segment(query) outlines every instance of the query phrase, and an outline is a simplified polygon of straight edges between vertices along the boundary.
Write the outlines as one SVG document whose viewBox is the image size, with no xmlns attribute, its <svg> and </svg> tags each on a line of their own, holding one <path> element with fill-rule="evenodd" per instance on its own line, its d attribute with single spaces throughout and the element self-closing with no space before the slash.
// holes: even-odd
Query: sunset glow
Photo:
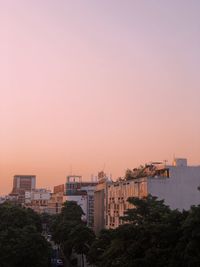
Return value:
<svg viewBox="0 0 200 267">
<path fill-rule="evenodd" d="M 81 1 L 9 0 L 0 2 L 0 32 L 1 36 L 0 53 L 0 194 L 5 194 L 11 191 L 13 175 L 18 174 L 33 174 L 37 176 L 37 185 L 41 187 L 51 187 L 64 182 L 69 173 L 81 175 L 87 180 L 94 174 L 103 169 L 115 179 L 123 174 L 127 168 L 132 168 L 146 162 L 167 160 L 171 163 L 174 156 L 187 157 L 190 164 L 200 164 L 200 103 L 200 78 L 199 74 L 200 64 L 200 2 L 179 0 L 171 1 L 130 1 L 107 0 L 95 1 L 89 0 Z"/>
</svg>

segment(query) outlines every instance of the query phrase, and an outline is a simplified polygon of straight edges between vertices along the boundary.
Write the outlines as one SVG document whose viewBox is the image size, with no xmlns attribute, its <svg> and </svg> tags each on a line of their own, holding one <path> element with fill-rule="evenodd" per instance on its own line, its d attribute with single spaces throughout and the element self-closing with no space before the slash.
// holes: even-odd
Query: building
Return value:
<svg viewBox="0 0 200 267">
<path fill-rule="evenodd" d="M 53 192 L 54 194 L 59 193 L 63 193 L 64 195 L 65 189 L 65 185 L 63 184 L 55 186 L 54 187 Z"/>
<path fill-rule="evenodd" d="M 150 194 L 164 200 L 165 204 L 169 206 L 172 209 L 189 210 L 192 205 L 200 205 L 200 166 L 187 166 L 187 159 L 179 158 L 174 160 L 172 165 L 166 165 L 166 163 L 160 162 L 153 162 L 142 167 L 133 170 L 128 173 L 127 177 L 109 185 L 107 188 L 106 200 L 107 198 L 106 215 L 106 228 L 116 228 L 124 222 L 119 218 L 124 216 L 124 212 L 128 209 L 133 208 L 127 201 L 127 197 L 144 197 Z"/>
<path fill-rule="evenodd" d="M 57 214 L 61 212 L 63 205 L 63 204 L 66 200 L 66 196 L 64 196 L 64 184 L 61 184 L 63 185 L 54 186 L 53 193 L 50 194 L 50 198 L 48 202 L 48 207 L 47 212 L 50 214 Z"/>
<path fill-rule="evenodd" d="M 13 181 L 13 188 L 12 192 L 15 193 L 16 193 L 20 190 L 30 191 L 35 189 L 36 187 L 36 176 L 34 175 L 15 175 Z"/>
<path fill-rule="evenodd" d="M 6 201 L 6 197 L 0 196 L 0 204 L 2 204 Z"/>
<path fill-rule="evenodd" d="M 77 203 L 82 209 L 84 213 L 83 220 L 85 220 L 86 221 L 88 226 L 92 228 L 93 228 L 94 222 L 94 196 L 95 188 L 97 184 L 97 182 L 92 181 L 86 182 L 88 181 L 82 181 L 82 177 L 81 176 L 73 175 L 69 175 L 71 176 L 67 176 L 67 180 L 65 186 L 65 192 L 66 200 L 69 201 L 76 201 Z"/>
<path fill-rule="evenodd" d="M 94 226 L 94 194 L 97 182 L 92 184 L 86 185 L 81 186 L 81 190 L 82 192 L 86 192 L 86 197 L 87 195 L 86 202 L 86 207 L 85 214 L 88 227 L 93 228 Z"/>
<path fill-rule="evenodd" d="M 46 189 L 35 189 L 31 191 L 25 191 L 25 207 L 33 209 L 36 212 L 41 213 L 48 212 L 48 203 L 50 199 L 51 195 L 51 191 Z"/>
<path fill-rule="evenodd" d="M 137 179 L 127 180 L 121 180 L 108 185 L 107 194 L 107 199 L 106 218 L 107 216 L 106 228 L 111 229 L 117 228 L 119 225 L 123 224 L 123 222 L 120 217 L 124 216 L 126 210 L 134 207 L 126 200 L 130 197 L 136 197 L 141 198 L 147 196 L 147 178 L 135 178 Z"/>
<path fill-rule="evenodd" d="M 187 166 L 187 159 L 179 158 L 174 160 L 173 165 L 166 165 L 166 163 L 160 162 L 153 162 L 142 167 L 130 171 L 124 179 L 108 185 L 106 196 L 107 201 L 106 210 L 106 228 L 115 228 L 123 223 L 120 219 L 120 217 L 124 216 L 124 212 L 132 207 L 127 201 L 127 197 L 144 197 L 150 194 L 164 200 L 166 205 L 167 205 L 172 209 L 189 210 L 192 205 L 200 205 L 200 166 Z M 98 194 L 99 202 L 103 203 L 103 195 L 99 193 L 104 192 L 100 188 Z M 102 218 L 97 214 L 97 223 L 101 222 L 101 229 L 103 224 Z"/>
<path fill-rule="evenodd" d="M 169 205 L 171 209 L 188 210 L 190 209 L 191 205 L 200 205 L 200 192 L 198 189 L 200 185 L 200 166 L 187 166 L 187 159 L 178 159 L 180 158 L 174 160 L 173 164 L 165 167 L 168 169 L 168 176 L 161 175 L 153 176 L 148 177 L 147 184 L 147 189 L 149 194 L 156 196 L 160 199 L 164 199 L 165 204 Z"/>
<path fill-rule="evenodd" d="M 95 190 L 94 195 L 94 230 L 97 235 L 101 230 L 105 228 L 107 224 L 107 213 L 106 215 L 107 207 L 107 198 L 108 192 L 107 194 L 109 184 L 111 184 L 112 183 L 110 177 L 109 179 L 103 171 L 98 173 L 98 183 Z"/>
<path fill-rule="evenodd" d="M 59 192 L 55 193 L 52 193 L 50 197 L 50 200 L 48 202 L 48 207 L 47 212 L 50 214 L 57 214 L 61 212 L 63 205 L 63 204 L 66 200 L 66 196 L 64 196 L 63 192 Z"/>
<path fill-rule="evenodd" d="M 15 175 L 13 179 L 13 188 L 11 193 L 10 196 L 17 198 L 18 202 L 18 203 L 23 204 L 25 203 L 25 192 L 28 191 L 35 190 L 36 186 L 36 176 L 34 175 Z"/>
</svg>

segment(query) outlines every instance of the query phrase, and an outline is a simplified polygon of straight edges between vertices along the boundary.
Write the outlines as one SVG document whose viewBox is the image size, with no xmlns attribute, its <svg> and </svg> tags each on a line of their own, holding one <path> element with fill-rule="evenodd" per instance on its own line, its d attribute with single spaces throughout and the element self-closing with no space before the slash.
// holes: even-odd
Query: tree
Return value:
<svg viewBox="0 0 200 267">
<path fill-rule="evenodd" d="M 181 228 L 187 214 L 176 211 L 178 210 L 171 211 L 168 206 L 164 205 L 164 201 L 158 201 L 156 197 L 149 196 L 143 199 L 131 198 L 128 200 L 133 206 L 133 208 L 128 210 L 123 218 L 125 224 L 111 231 L 107 232 L 109 237 L 108 241 L 106 245 L 101 245 L 101 240 L 104 240 L 101 233 L 98 239 L 93 244 L 89 253 L 90 257 L 90 262 L 98 266 L 111 267 L 155 267 L 172 266 L 172 256 L 177 245 L 177 241 L 181 238 L 182 232 Z M 92 252 L 94 251 L 97 259 L 91 257 Z M 99 255 L 97 249 L 100 244 L 102 249 L 101 248 Z"/>
<path fill-rule="evenodd" d="M 94 234 L 92 230 L 88 228 L 82 220 L 82 217 L 84 214 L 80 206 L 74 201 L 66 201 L 60 215 L 59 213 L 56 218 L 54 224 L 52 228 L 54 241 L 58 244 L 60 244 L 62 250 L 65 256 L 66 260 L 70 260 L 73 250 L 77 253 L 83 254 L 87 254 L 90 246 L 94 238 Z"/>
<path fill-rule="evenodd" d="M 189 212 L 186 213 L 184 222 L 182 224 L 181 228 L 182 234 L 177 243 L 173 256 L 173 266 L 182 267 L 195 267 L 200 266 L 200 205 L 198 206 L 192 206 Z"/>
<path fill-rule="evenodd" d="M 42 229 L 39 215 L 33 211 L 29 209 L 22 208 L 22 207 L 6 203 L 1 205 L 0 206 L 0 267 L 18 267 L 16 266 L 24 267 L 39 267 L 48 267 L 50 260 L 50 248 L 47 242 L 41 234 L 41 229 Z"/>
<path fill-rule="evenodd" d="M 152 223 L 157 223 L 162 221 L 166 216 L 170 214 L 171 211 L 168 206 L 165 205 L 163 200 L 158 200 L 157 197 L 156 197 L 149 195 L 147 197 L 143 198 L 132 197 L 128 198 L 128 202 L 133 205 L 133 208 L 126 211 L 124 216 L 120 219 L 122 219 L 127 222 L 130 222 L 134 224 L 139 225 L 147 223 L 147 224 Z"/>
<path fill-rule="evenodd" d="M 94 264 L 97 266 L 101 266 L 102 256 L 104 253 L 109 247 L 111 243 L 113 238 L 113 234 L 114 230 L 111 230 L 103 229 L 93 242 L 87 255 L 87 258 L 90 264 Z"/>
<path fill-rule="evenodd" d="M 27 209 L 20 207 L 22 206 L 12 204 L 10 203 L 7 203 L 0 205 L 0 216 L 1 220 L 0 221 L 0 230 L 6 229 L 7 227 L 12 226 L 10 227 L 22 228 L 27 225 L 34 225 L 39 233 L 40 232 L 42 231 L 42 227 L 41 223 L 40 216 L 31 209 Z"/>
<path fill-rule="evenodd" d="M 64 205 L 61 212 L 61 217 L 66 221 L 72 221 L 76 223 L 82 223 L 82 217 L 84 214 L 83 210 L 82 209 L 77 203 L 78 202 L 72 201 L 66 201 L 64 204 Z"/>
<path fill-rule="evenodd" d="M 82 264 L 84 267 L 84 255 L 87 256 L 90 248 L 95 238 L 95 234 L 94 233 L 91 229 L 86 226 L 82 224 L 80 224 L 76 226 L 72 229 L 69 235 L 69 240 L 70 238 L 71 242 L 73 248 L 76 253 L 81 255 L 82 257 Z"/>
</svg>

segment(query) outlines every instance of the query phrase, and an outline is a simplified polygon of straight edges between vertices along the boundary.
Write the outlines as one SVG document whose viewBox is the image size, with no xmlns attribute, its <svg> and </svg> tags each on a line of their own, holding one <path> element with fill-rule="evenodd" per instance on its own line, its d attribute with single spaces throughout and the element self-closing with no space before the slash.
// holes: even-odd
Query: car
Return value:
<svg viewBox="0 0 200 267">
<path fill-rule="evenodd" d="M 49 243 L 50 241 L 51 243 L 52 237 L 49 233 L 46 237 L 46 239 Z"/>
<path fill-rule="evenodd" d="M 57 266 L 64 266 L 62 259 L 57 259 L 57 261 L 56 262 Z"/>
</svg>

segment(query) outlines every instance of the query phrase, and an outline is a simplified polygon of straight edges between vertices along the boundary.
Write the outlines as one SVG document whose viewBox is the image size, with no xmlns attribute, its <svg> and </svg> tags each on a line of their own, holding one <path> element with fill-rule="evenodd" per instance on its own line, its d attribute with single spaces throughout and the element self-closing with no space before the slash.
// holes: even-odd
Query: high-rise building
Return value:
<svg viewBox="0 0 200 267">
<path fill-rule="evenodd" d="M 94 196 L 95 188 L 97 184 L 97 182 L 91 181 L 82 181 L 82 177 L 81 176 L 73 175 L 69 175 L 71 176 L 67 176 L 67 181 L 65 185 L 65 192 L 66 200 L 69 201 L 76 201 L 77 203 L 82 209 L 84 213 L 83 219 L 87 220 L 87 225 L 92 228 L 93 228 L 94 222 Z"/>
<path fill-rule="evenodd" d="M 187 166 L 187 159 L 179 158 L 174 160 L 173 165 L 166 165 L 166 162 L 155 162 L 147 164 L 143 167 L 134 169 L 128 173 L 128 176 L 107 186 L 107 191 L 104 191 L 106 187 L 100 184 L 97 187 L 95 194 L 95 225 L 98 230 L 104 228 L 115 228 L 124 223 L 121 219 L 124 215 L 127 209 L 133 208 L 133 206 L 127 201 L 128 197 L 137 197 L 141 198 L 150 194 L 157 197 L 172 209 L 185 210 L 189 210 L 192 205 L 200 205 L 200 166 Z M 106 215 L 102 218 L 103 210 L 104 208 L 106 211 Z M 105 226 L 103 226 L 104 221 L 105 219 Z"/>
<path fill-rule="evenodd" d="M 107 216 L 106 212 L 107 208 L 107 196 L 108 186 L 112 183 L 110 177 L 109 179 L 103 171 L 102 171 L 98 173 L 98 183 L 95 190 L 94 195 L 94 230 L 97 235 L 102 229 L 106 227 L 107 223 Z"/>
<path fill-rule="evenodd" d="M 13 187 L 12 191 L 10 195 L 12 196 L 16 196 L 18 202 L 22 204 L 25 203 L 25 191 L 30 191 L 35 189 L 36 187 L 36 176 L 34 175 L 15 175 L 13 179 Z"/>
</svg>

